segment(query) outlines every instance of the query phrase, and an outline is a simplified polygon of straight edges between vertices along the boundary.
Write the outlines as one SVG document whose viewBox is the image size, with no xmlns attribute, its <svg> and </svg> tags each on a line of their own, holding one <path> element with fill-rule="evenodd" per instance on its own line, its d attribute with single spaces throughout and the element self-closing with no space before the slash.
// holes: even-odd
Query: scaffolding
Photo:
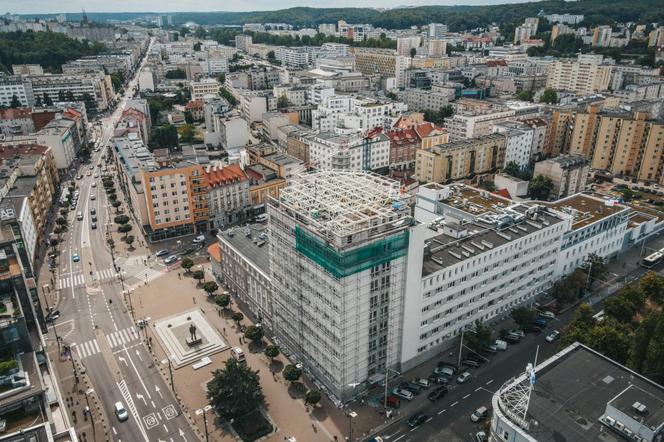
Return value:
<svg viewBox="0 0 664 442">
<path fill-rule="evenodd" d="M 408 208 L 408 195 L 402 194 L 399 183 L 370 172 L 362 171 L 321 171 L 302 175 L 291 182 L 289 186 L 281 190 L 278 203 L 296 214 L 298 219 L 303 221 L 311 228 L 318 230 L 321 235 L 325 237 L 331 234 L 342 237 L 368 229 L 381 227 L 391 223 L 397 228 L 406 223 L 410 215 Z"/>
</svg>

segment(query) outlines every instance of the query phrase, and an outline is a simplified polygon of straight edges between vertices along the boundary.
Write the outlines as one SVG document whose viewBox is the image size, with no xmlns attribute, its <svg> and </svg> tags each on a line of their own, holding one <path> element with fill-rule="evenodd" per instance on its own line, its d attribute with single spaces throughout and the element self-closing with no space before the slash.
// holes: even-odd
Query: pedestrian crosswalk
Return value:
<svg viewBox="0 0 664 442">
<path fill-rule="evenodd" d="M 127 344 L 132 341 L 140 339 L 137 330 L 133 326 L 125 329 L 114 332 L 106 335 L 107 340 L 111 348 L 117 347 L 122 345 Z"/>
<path fill-rule="evenodd" d="M 78 287 L 84 285 L 85 282 L 83 273 L 72 274 L 74 275 L 69 274 L 60 278 L 57 282 L 56 289 L 60 290 L 72 287 Z"/>
<path fill-rule="evenodd" d="M 132 326 L 106 335 L 106 339 L 111 349 L 121 346 L 124 344 L 129 344 L 130 342 L 140 340 L 140 336 L 135 327 Z M 92 356 L 101 352 L 101 350 L 97 339 L 92 339 L 82 343 L 73 343 L 72 346 L 74 348 L 80 359 L 86 358 Z"/>
<path fill-rule="evenodd" d="M 97 281 L 102 281 L 110 279 L 117 278 L 117 274 L 114 269 L 110 268 L 108 269 L 96 271 L 94 273 L 95 279 L 99 280 Z"/>
<path fill-rule="evenodd" d="M 96 339 L 92 339 L 92 340 L 85 342 L 81 344 L 71 344 L 74 346 L 75 350 L 81 359 L 91 356 L 100 352 L 101 351 L 98 343 Z"/>
</svg>

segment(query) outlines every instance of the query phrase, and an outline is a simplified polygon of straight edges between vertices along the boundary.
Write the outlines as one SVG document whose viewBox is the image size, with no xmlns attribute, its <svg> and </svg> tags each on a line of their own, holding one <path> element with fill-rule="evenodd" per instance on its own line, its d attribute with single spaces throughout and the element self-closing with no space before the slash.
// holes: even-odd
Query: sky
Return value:
<svg viewBox="0 0 664 442">
<path fill-rule="evenodd" d="M 100 0 L 22 0 L 18 1 L 0 0 L 0 13 L 8 12 L 13 13 L 46 13 L 79 12 L 83 9 L 90 12 L 158 12 L 201 11 L 256 11 L 282 9 L 298 6 L 321 7 L 367 7 L 390 8 L 399 6 L 446 5 L 462 4 L 467 5 L 477 5 L 515 3 L 521 2 L 526 0 L 365 0 L 359 3 L 355 0 L 337 0 L 333 2 L 329 0 L 255 0 L 231 2 L 216 0 Z"/>
</svg>

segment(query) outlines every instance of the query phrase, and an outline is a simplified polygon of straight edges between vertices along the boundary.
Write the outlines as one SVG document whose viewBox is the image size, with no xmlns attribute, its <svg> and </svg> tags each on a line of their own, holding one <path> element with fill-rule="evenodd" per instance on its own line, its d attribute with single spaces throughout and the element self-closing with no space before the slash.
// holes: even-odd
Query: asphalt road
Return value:
<svg viewBox="0 0 664 442">
<path fill-rule="evenodd" d="M 59 247 L 58 268 L 56 275 L 56 287 L 60 294 L 59 309 L 62 315 L 56 322 L 59 336 L 72 347 L 72 357 L 83 366 L 93 386 L 94 393 L 101 399 L 111 426 L 112 438 L 118 441 L 194 441 L 198 439 L 189 426 L 168 386 L 159 374 L 147 349 L 141 340 L 138 329 L 123 303 L 123 291 L 105 239 L 106 227 L 110 228 L 114 210 L 108 203 L 100 179 L 94 176 L 99 173 L 106 143 L 112 135 L 114 125 L 125 106 L 127 98 L 136 83 L 135 77 L 129 84 L 114 113 L 100 122 L 101 135 L 99 145 L 103 149 L 93 155 L 89 164 L 82 165 L 77 173 L 85 176 L 77 182 L 80 192 L 77 208 L 68 214 L 69 228 Z M 121 401 L 129 413 L 129 420 L 121 423 L 115 416 L 113 405 Z M 91 208 L 97 211 L 97 229 L 91 229 Z M 83 213 L 83 220 L 76 220 L 78 212 Z M 72 261 L 75 254 L 80 256 L 80 262 Z M 94 181 L 98 187 L 91 187 Z"/>
</svg>

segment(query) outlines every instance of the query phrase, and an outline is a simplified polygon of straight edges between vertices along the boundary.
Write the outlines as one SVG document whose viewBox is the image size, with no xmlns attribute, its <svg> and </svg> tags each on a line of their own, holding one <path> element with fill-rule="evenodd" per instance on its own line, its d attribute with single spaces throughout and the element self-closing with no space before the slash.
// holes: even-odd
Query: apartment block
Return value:
<svg viewBox="0 0 664 442">
<path fill-rule="evenodd" d="M 411 325 L 403 329 L 401 360 L 401 370 L 407 370 L 436 355 L 450 346 L 452 340 L 477 322 L 486 322 L 494 318 L 504 316 L 519 305 L 531 304 L 552 285 L 562 238 L 570 224 L 569 218 L 543 206 L 527 203 L 516 203 L 488 193 L 460 185 L 443 186 L 432 183 L 422 186 L 416 197 L 415 217 L 419 224 L 411 229 L 408 252 L 403 324 Z"/>
<path fill-rule="evenodd" d="M 385 133 L 390 141 L 390 148 L 389 163 L 391 169 L 404 170 L 411 170 L 415 168 L 416 151 L 421 147 L 421 141 L 417 133 L 414 129 L 393 129 Z"/>
<path fill-rule="evenodd" d="M 7 107 L 11 105 L 13 97 L 16 96 L 22 107 L 23 106 L 32 106 L 35 104 L 35 100 L 31 82 L 24 77 L 17 75 L 9 76 L 11 75 L 0 74 L 0 106 Z"/>
<path fill-rule="evenodd" d="M 492 172 L 504 166 L 506 153 L 507 139 L 503 134 L 496 133 L 482 137 L 451 142 L 446 144 L 433 146 L 426 149 L 421 149 L 416 152 L 416 157 L 414 178 L 423 183 L 443 183 L 470 177 L 474 175 Z"/>
<path fill-rule="evenodd" d="M 505 122 L 495 125 L 493 129 L 494 133 L 500 133 L 504 135 L 506 139 L 505 156 L 504 164 L 507 164 L 511 162 L 516 163 L 520 168 L 525 169 L 530 165 L 532 154 L 534 135 L 534 130 L 528 126 L 519 122 Z"/>
<path fill-rule="evenodd" d="M 449 132 L 451 140 L 455 141 L 487 135 L 493 132 L 493 127 L 499 123 L 514 119 L 517 113 L 513 110 L 497 109 L 492 109 L 484 111 L 476 110 L 469 112 L 458 112 L 450 118 L 446 120 L 445 125 Z"/>
<path fill-rule="evenodd" d="M 341 135 L 331 132 L 322 132 L 309 137 L 309 158 L 312 166 L 320 170 L 344 170 L 353 171 L 385 169 L 389 167 L 390 153 L 390 140 L 381 130 L 373 130 L 364 137 L 357 135 Z"/>
<path fill-rule="evenodd" d="M 213 78 L 203 79 L 200 81 L 193 81 L 190 83 L 191 95 L 191 100 L 202 100 L 209 95 L 218 96 L 220 87 L 221 86 L 217 80 Z"/>
<path fill-rule="evenodd" d="M 26 135 L 35 131 L 34 121 L 32 119 L 32 109 L 29 107 L 20 107 L 18 108 L 14 108 L 0 109 L 0 134 L 7 136 Z"/>
<path fill-rule="evenodd" d="M 222 229 L 242 222 L 246 219 L 245 212 L 249 205 L 249 181 L 244 172 L 238 164 L 233 164 L 221 167 L 208 167 L 206 170 L 206 176 L 209 188 L 208 197 L 209 225 L 210 229 Z"/>
<path fill-rule="evenodd" d="M 550 194 L 550 198 L 555 200 L 585 191 L 588 184 L 590 168 L 588 160 L 585 157 L 577 155 L 561 155 L 557 157 L 538 162 L 535 164 L 533 176 L 543 176 L 549 178 L 553 183 L 553 188 Z"/>
<path fill-rule="evenodd" d="M 546 87 L 558 90 L 571 91 L 582 95 L 605 91 L 609 89 L 612 71 L 612 66 L 594 62 L 567 60 L 556 60 L 549 65 Z"/>
<path fill-rule="evenodd" d="M 76 99 L 85 101 L 89 111 L 102 111 L 107 110 L 115 94 L 110 77 L 102 72 L 79 75 L 61 75 L 57 74 L 27 77 L 31 83 L 32 93 L 35 101 L 45 102 L 47 96 L 53 101 L 63 101 L 67 100 L 74 101 L 72 97 Z"/>
<path fill-rule="evenodd" d="M 335 400 L 346 401 L 358 393 L 354 387 L 396 365 L 400 362 L 405 259 L 408 242 L 409 209 L 398 183 L 366 172 L 341 172 L 323 171 L 300 177 L 283 190 L 278 199 L 271 199 L 268 206 L 269 222 L 270 270 L 274 290 L 272 327 L 281 345 L 324 385 Z"/>
</svg>

